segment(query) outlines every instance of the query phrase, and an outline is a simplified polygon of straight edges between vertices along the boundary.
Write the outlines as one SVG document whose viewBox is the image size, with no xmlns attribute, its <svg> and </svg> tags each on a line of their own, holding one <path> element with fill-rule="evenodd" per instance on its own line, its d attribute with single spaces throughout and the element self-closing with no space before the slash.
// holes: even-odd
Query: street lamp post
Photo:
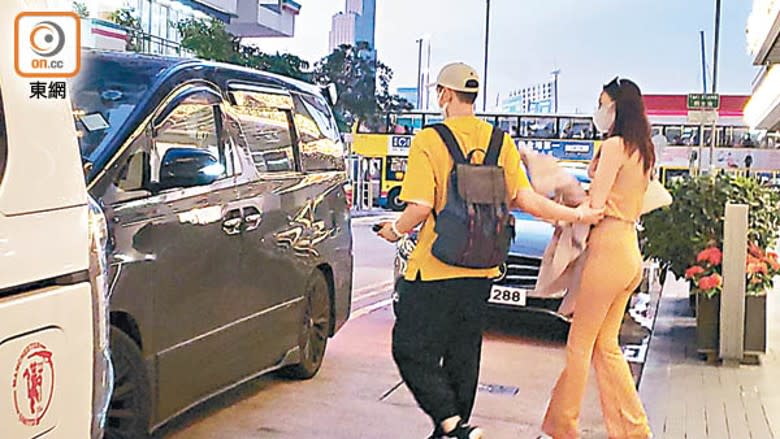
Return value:
<svg viewBox="0 0 780 439">
<path fill-rule="evenodd" d="M 487 106 L 488 82 L 488 68 L 489 54 L 490 10 L 491 0 L 486 0 L 486 24 L 485 37 L 484 60 L 484 75 L 483 80 L 484 84 L 483 91 L 483 111 L 487 111 L 486 104 Z"/>
<path fill-rule="evenodd" d="M 427 86 L 432 82 L 430 77 L 431 73 L 431 36 L 426 34 L 427 35 L 423 37 L 428 41 L 427 48 L 427 61 L 426 66 L 423 73 L 424 81 L 423 87 L 425 99 L 425 104 L 423 108 L 427 111 L 429 109 L 430 93 L 430 87 Z"/>
<path fill-rule="evenodd" d="M 558 79 L 561 72 L 561 69 L 557 69 L 551 72 L 554 78 L 554 113 L 558 113 L 559 109 L 558 90 Z"/>
<path fill-rule="evenodd" d="M 421 38 L 416 40 L 418 47 L 418 59 L 417 82 L 417 101 L 416 105 L 417 109 L 422 108 L 421 104 L 422 98 L 422 86 L 423 88 L 422 79 L 422 52 L 423 38 Z"/>
<path fill-rule="evenodd" d="M 721 0 L 716 0 L 715 24 L 714 37 L 713 71 L 712 93 L 717 93 L 717 84 L 719 49 L 720 30 L 721 14 Z"/>
</svg>

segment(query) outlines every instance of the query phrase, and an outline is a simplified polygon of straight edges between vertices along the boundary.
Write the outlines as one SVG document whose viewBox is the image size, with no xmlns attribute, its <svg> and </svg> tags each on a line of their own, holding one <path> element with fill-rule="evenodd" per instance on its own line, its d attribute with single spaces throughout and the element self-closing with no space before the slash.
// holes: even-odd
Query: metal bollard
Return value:
<svg viewBox="0 0 780 439">
<path fill-rule="evenodd" d="M 725 211 L 724 238 L 724 247 L 722 264 L 723 272 L 723 290 L 721 295 L 720 312 L 720 356 L 725 366 L 737 367 L 742 362 L 744 355 L 745 307 L 746 278 L 745 273 L 747 253 L 748 207 L 743 204 L 735 204 L 727 203 Z"/>
</svg>

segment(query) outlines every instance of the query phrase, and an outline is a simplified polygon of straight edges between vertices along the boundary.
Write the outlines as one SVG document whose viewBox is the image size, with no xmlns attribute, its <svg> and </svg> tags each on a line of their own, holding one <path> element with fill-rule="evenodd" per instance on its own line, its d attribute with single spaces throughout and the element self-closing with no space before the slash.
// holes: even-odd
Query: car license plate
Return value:
<svg viewBox="0 0 780 439">
<path fill-rule="evenodd" d="M 492 288 L 489 303 L 501 304 L 515 306 L 526 306 L 527 290 L 517 288 L 494 285 Z"/>
</svg>

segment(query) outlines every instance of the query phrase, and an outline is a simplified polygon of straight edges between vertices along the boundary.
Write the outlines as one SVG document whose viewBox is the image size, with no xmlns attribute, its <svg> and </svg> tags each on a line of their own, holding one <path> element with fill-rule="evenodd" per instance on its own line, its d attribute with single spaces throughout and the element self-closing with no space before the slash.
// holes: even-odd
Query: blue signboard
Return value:
<svg viewBox="0 0 780 439">
<path fill-rule="evenodd" d="M 388 148 L 388 155 L 394 155 L 407 156 L 410 148 L 412 139 L 413 137 L 409 135 L 393 135 L 389 137 Z"/>
<path fill-rule="evenodd" d="M 594 142 L 590 141 L 538 140 L 517 140 L 518 147 L 530 148 L 537 152 L 545 154 L 552 155 L 560 160 L 583 161 L 590 161 L 593 157 L 595 148 Z"/>
</svg>

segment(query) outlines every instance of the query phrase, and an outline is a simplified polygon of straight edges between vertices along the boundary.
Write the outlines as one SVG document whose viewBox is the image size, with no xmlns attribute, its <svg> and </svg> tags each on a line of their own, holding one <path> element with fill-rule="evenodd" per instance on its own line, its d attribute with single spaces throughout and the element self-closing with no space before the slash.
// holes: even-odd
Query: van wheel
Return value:
<svg viewBox="0 0 780 439">
<path fill-rule="evenodd" d="M 399 199 L 401 190 L 400 188 L 395 188 L 389 192 L 387 198 L 387 204 L 389 208 L 393 211 L 401 211 L 405 209 L 407 203 L 405 203 Z"/>
<path fill-rule="evenodd" d="M 104 439 L 123 439 L 144 438 L 148 437 L 149 410 L 150 400 L 149 396 L 150 392 L 146 369 L 141 352 L 135 341 L 119 329 L 111 327 L 111 356 L 115 371 L 114 388 L 109 407 Z"/>
<path fill-rule="evenodd" d="M 331 308 L 328 284 L 322 273 L 316 273 L 307 281 L 304 316 L 299 335 L 299 347 L 301 355 L 301 362 L 282 370 L 283 375 L 290 378 L 303 380 L 313 378 L 319 370 L 322 364 L 326 350 L 331 323 Z"/>
</svg>

